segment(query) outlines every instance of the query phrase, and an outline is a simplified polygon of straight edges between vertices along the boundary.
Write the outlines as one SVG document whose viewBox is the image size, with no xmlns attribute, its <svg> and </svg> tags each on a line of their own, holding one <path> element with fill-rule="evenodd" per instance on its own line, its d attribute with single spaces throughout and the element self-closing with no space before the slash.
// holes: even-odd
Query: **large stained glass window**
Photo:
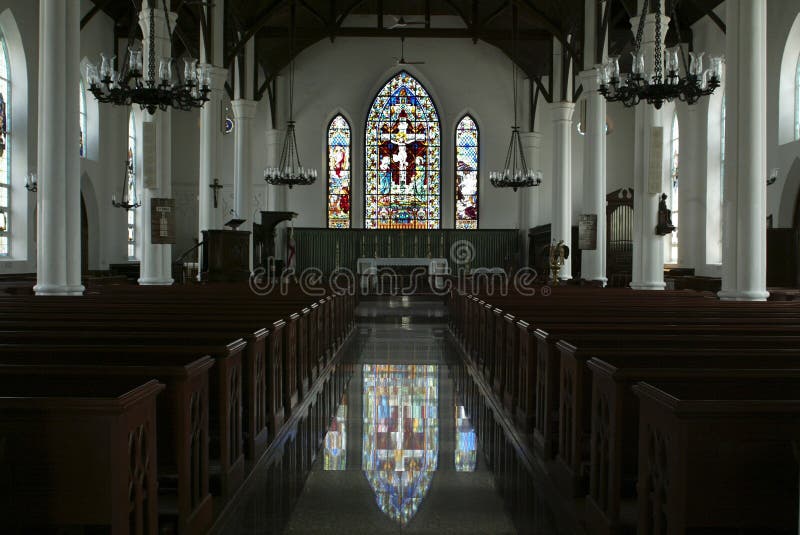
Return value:
<svg viewBox="0 0 800 535">
<path fill-rule="evenodd" d="M 349 228 L 351 223 L 351 128 L 346 119 L 341 115 L 336 115 L 329 125 L 327 135 L 328 186 L 327 201 L 327 214 L 328 228 Z"/>
<path fill-rule="evenodd" d="M 468 115 L 461 119 L 456 128 L 455 148 L 456 158 L 456 173 L 455 188 L 456 194 L 455 205 L 456 209 L 455 224 L 455 229 L 478 229 L 478 190 L 479 168 L 479 133 L 476 121 Z"/>
<path fill-rule="evenodd" d="M 366 122 L 365 203 L 365 227 L 372 229 L 394 228 L 409 229 L 440 228 L 440 152 L 441 138 L 438 114 L 435 105 L 425 88 L 407 72 L 401 72 L 386 83 L 374 100 Z"/>
<path fill-rule="evenodd" d="M 2 33 L 0 31 L 0 256 L 9 256 L 9 231 L 10 167 L 10 132 L 8 121 L 10 114 L 10 97 L 11 81 L 9 63 L 7 53 L 6 43 Z"/>
<path fill-rule="evenodd" d="M 430 486 L 433 474 L 437 467 L 439 446 L 438 395 L 438 365 L 411 365 L 365 364 L 363 370 L 363 418 L 362 469 L 375 495 L 378 506 L 386 515 L 404 526 L 414 517 Z"/>
<path fill-rule="evenodd" d="M 129 116 L 128 145 L 128 156 L 127 169 L 128 177 L 127 181 L 128 195 L 129 202 L 134 203 L 136 199 L 136 134 L 135 117 L 132 111 Z M 135 209 L 127 210 L 127 252 L 128 258 L 132 260 L 136 258 L 136 214 Z"/>
</svg>

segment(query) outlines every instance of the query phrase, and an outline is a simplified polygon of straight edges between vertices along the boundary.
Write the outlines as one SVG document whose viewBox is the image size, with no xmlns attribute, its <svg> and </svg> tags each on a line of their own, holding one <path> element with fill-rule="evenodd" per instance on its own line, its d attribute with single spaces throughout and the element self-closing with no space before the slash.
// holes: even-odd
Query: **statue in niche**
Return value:
<svg viewBox="0 0 800 535">
<path fill-rule="evenodd" d="M 667 201 L 667 195 L 663 192 L 659 203 L 658 214 L 658 218 L 656 230 L 656 234 L 662 236 L 668 235 L 676 230 L 676 227 L 673 225 L 671 217 L 671 211 L 667 206 L 666 199 Z"/>
</svg>

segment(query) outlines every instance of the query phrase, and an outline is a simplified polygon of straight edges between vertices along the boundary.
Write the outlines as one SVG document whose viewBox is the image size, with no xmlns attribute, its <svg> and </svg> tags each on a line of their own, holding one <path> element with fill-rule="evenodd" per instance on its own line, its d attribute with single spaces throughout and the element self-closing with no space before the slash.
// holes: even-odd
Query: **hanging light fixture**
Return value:
<svg viewBox="0 0 800 535">
<path fill-rule="evenodd" d="M 130 159 L 125 162 L 125 171 L 124 175 L 121 200 L 117 202 L 116 195 L 112 195 L 112 205 L 117 208 L 122 208 L 128 211 L 133 210 L 141 206 L 141 202 L 139 202 L 136 195 L 133 163 Z"/>
<path fill-rule="evenodd" d="M 291 188 L 296 185 L 309 185 L 315 182 L 317 175 L 317 170 L 303 167 L 301 163 L 296 141 L 295 124 L 293 117 L 294 71 L 294 42 L 296 9 L 294 1 L 291 7 L 290 55 L 289 89 L 289 110 L 290 114 L 282 151 L 278 167 L 267 168 L 264 172 L 264 180 L 271 185 L 285 185 Z"/>
<path fill-rule="evenodd" d="M 518 122 L 518 99 L 516 53 L 516 16 L 512 25 L 512 72 L 514 120 L 511 137 L 503 169 L 498 171 L 491 171 L 489 175 L 491 184 L 495 187 L 502 188 L 511 188 L 516 192 L 519 188 L 539 186 L 542 181 L 542 171 L 534 171 L 528 168 L 520 136 Z"/>
<path fill-rule="evenodd" d="M 697 102 L 701 97 L 711 95 L 721 82 L 723 56 L 711 56 L 709 69 L 703 70 L 703 52 L 690 52 L 690 61 L 687 74 L 683 79 L 680 75 L 679 55 L 681 54 L 680 44 L 666 51 L 666 57 L 662 60 L 662 51 L 661 0 L 644 0 L 638 26 L 631 72 L 623 82 L 620 72 L 619 56 L 611 56 L 604 64 L 596 66 L 600 93 L 610 102 L 621 102 L 627 107 L 633 107 L 643 100 L 659 109 L 665 101 L 670 102 L 677 99 L 691 105 Z M 655 18 L 654 73 L 646 73 L 643 39 L 645 20 L 652 3 Z M 678 44 L 681 40 L 678 29 Z M 672 12 L 675 19 L 674 3 Z M 664 77 L 663 70 L 667 73 Z"/>
<path fill-rule="evenodd" d="M 123 106 L 137 104 L 152 115 L 157 110 L 165 111 L 170 108 L 186 111 L 196 108 L 200 108 L 209 100 L 211 73 L 206 66 L 197 67 L 197 60 L 191 57 L 184 59 L 183 81 L 175 77 L 173 71 L 173 59 L 169 57 L 160 58 L 158 69 L 158 79 L 156 75 L 155 42 L 155 18 L 153 4 L 156 0 L 151 0 L 151 7 L 149 15 L 149 36 L 148 73 L 144 77 L 142 51 L 129 48 L 127 70 L 116 71 L 114 64 L 115 57 L 108 58 L 101 53 L 101 61 L 99 66 L 90 63 L 86 67 L 85 75 L 89 89 L 99 102 Z M 172 34 L 166 0 L 162 0 L 169 38 Z"/>
</svg>

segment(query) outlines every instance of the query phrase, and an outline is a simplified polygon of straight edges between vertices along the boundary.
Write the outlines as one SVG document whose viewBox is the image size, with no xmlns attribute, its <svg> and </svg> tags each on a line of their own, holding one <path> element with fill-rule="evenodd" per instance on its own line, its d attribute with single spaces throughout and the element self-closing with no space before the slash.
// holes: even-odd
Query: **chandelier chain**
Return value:
<svg viewBox="0 0 800 535">
<path fill-rule="evenodd" d="M 155 54 L 154 50 L 155 40 L 155 18 L 154 13 L 155 9 L 153 4 L 155 0 L 150 0 L 149 27 L 150 25 L 149 31 L 148 70 L 149 80 L 155 84 Z"/>
<path fill-rule="evenodd" d="M 662 34 L 660 0 L 650 0 L 655 3 L 655 31 L 654 54 L 654 83 L 661 83 L 663 79 L 662 72 Z"/>
</svg>

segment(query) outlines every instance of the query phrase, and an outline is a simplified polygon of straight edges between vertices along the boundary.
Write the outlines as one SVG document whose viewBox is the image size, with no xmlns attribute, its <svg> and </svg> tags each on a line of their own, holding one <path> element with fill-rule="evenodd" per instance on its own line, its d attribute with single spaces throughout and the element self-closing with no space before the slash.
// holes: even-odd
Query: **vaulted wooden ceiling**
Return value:
<svg viewBox="0 0 800 535">
<path fill-rule="evenodd" d="M 552 50 L 553 36 L 564 44 L 578 64 L 582 66 L 584 1 L 598 0 L 153 0 L 158 8 L 166 7 L 179 14 L 173 44 L 176 57 L 186 54 L 199 57 L 200 28 L 208 23 L 204 13 L 209 2 L 224 2 L 224 51 L 226 67 L 230 67 L 235 56 L 242 52 L 244 43 L 250 36 L 255 37 L 256 61 L 270 79 L 288 65 L 292 56 L 320 40 L 342 37 L 468 38 L 475 42 L 481 40 L 496 46 L 515 59 L 527 76 L 533 78 L 550 75 L 552 68 Z M 723 32 L 725 23 L 711 11 L 723 0 L 666 0 L 665 14 L 673 16 L 667 38 L 669 44 L 677 42 L 679 33 L 683 42 L 692 43 L 690 26 L 705 16 L 710 16 Z M 144 0 L 93 0 L 94 6 L 84 17 L 83 25 L 101 10 L 115 20 L 115 33 L 118 40 L 141 38 L 136 16 Z M 635 13 L 637 0 L 611 0 L 606 16 L 611 52 L 625 56 L 631 45 L 632 37 L 629 20 Z M 442 27 L 437 16 L 456 17 L 459 24 Z M 403 27 L 397 25 L 399 15 L 411 24 Z M 511 37 L 513 28 L 518 29 L 515 48 Z M 291 37 L 292 19 L 295 36 L 293 46 Z M 355 16 L 359 16 L 359 25 L 351 24 Z"/>
</svg>

